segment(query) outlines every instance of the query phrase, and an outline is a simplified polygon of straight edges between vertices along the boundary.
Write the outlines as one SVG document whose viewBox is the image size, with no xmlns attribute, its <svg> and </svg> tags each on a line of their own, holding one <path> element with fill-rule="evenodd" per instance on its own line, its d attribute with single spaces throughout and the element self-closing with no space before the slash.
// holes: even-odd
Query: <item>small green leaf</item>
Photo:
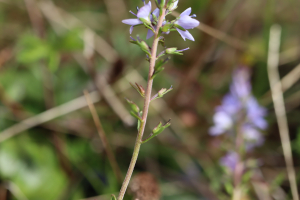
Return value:
<svg viewBox="0 0 300 200">
<path fill-rule="evenodd" d="M 162 60 L 158 61 L 155 67 L 154 74 L 153 72 L 152 79 L 153 79 L 162 71 L 164 70 L 163 64 L 164 66 L 170 59 L 170 57 L 169 57 L 165 59 L 160 59 Z"/>
<path fill-rule="evenodd" d="M 60 62 L 60 56 L 58 52 L 53 52 L 49 55 L 48 66 L 49 70 L 53 73 L 56 72 L 59 66 Z"/>
<path fill-rule="evenodd" d="M 142 121 L 141 117 L 139 116 L 138 115 L 138 114 L 133 111 L 130 111 L 130 114 L 137 119 L 139 120 L 137 121 Z"/>
</svg>

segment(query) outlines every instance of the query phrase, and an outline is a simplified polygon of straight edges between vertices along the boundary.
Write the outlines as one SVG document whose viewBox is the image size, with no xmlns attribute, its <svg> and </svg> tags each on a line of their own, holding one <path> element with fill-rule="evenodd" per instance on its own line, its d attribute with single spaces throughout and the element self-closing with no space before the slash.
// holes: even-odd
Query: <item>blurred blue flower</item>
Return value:
<svg viewBox="0 0 300 200">
<path fill-rule="evenodd" d="M 249 69 L 245 68 L 239 68 L 234 71 L 232 83 L 230 87 L 230 92 L 223 99 L 221 105 L 216 108 L 216 112 L 213 117 L 214 126 L 209 129 L 210 135 L 215 136 L 220 135 L 226 133 L 233 135 L 236 131 L 238 126 L 245 141 L 245 146 L 247 150 L 250 150 L 256 146 L 262 145 L 264 143 L 264 139 L 260 131 L 266 129 L 268 124 L 264 118 L 267 114 L 266 109 L 260 106 L 257 101 L 253 96 L 251 92 L 250 75 Z"/>
<path fill-rule="evenodd" d="M 239 161 L 239 156 L 236 152 L 232 151 L 228 152 L 225 156 L 221 158 L 220 163 L 222 166 L 226 167 L 231 171 L 233 172 L 235 169 Z"/>
<path fill-rule="evenodd" d="M 126 24 L 131 25 L 130 30 L 130 34 L 132 33 L 133 29 L 134 26 L 139 25 L 144 23 L 140 20 L 141 18 L 146 21 L 150 23 L 149 24 L 151 23 L 150 12 L 151 14 L 151 1 L 149 1 L 147 5 L 144 0 L 144 6 L 140 8 L 138 8 L 138 10 L 137 14 L 136 14 L 131 11 L 130 12 L 138 18 L 134 19 L 126 19 L 121 21 Z"/>
<path fill-rule="evenodd" d="M 196 16 L 197 15 L 194 15 L 190 16 L 191 12 L 192 9 L 190 7 L 183 12 L 181 13 L 179 19 L 174 23 L 177 24 L 183 28 L 186 29 L 185 31 L 181 30 L 178 28 L 176 28 L 179 33 L 184 40 L 188 39 L 192 41 L 195 41 L 193 37 L 187 29 L 192 29 L 198 26 L 201 23 L 197 20 L 192 18 Z"/>
</svg>

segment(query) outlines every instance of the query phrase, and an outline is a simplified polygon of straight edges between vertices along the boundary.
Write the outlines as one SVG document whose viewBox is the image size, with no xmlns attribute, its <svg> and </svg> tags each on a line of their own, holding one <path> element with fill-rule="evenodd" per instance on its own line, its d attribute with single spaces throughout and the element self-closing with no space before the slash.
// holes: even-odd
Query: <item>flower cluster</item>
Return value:
<svg viewBox="0 0 300 200">
<path fill-rule="evenodd" d="M 261 131 L 267 128 L 267 123 L 264 118 L 266 115 L 266 109 L 260 106 L 257 101 L 253 96 L 251 92 L 250 75 L 249 69 L 245 68 L 240 68 L 233 72 L 233 79 L 232 83 L 230 87 L 230 92 L 223 99 L 221 105 L 216 108 L 216 112 L 213 118 L 214 126 L 210 128 L 209 133 L 213 136 L 217 136 L 226 133 L 234 139 L 240 135 L 243 140 L 243 144 L 246 150 L 247 151 L 251 151 L 254 147 L 262 145 L 264 141 Z M 230 152 L 221 160 L 221 164 L 226 166 L 232 169 L 233 163 L 236 163 L 235 158 L 237 158 L 236 153 Z"/>
<path fill-rule="evenodd" d="M 132 33 L 134 26 L 142 25 L 143 24 L 149 29 L 147 35 L 147 39 L 151 38 L 155 33 L 157 28 L 157 24 L 160 13 L 163 6 L 167 6 L 167 11 L 164 17 L 169 14 L 176 9 L 178 4 L 179 0 L 170 0 L 166 3 L 165 1 L 161 0 L 157 0 L 156 3 L 158 7 L 151 13 L 152 9 L 151 0 L 146 4 L 145 0 L 142 8 L 137 7 L 137 14 L 131 11 L 129 12 L 137 17 L 133 19 L 126 19 L 121 22 L 126 24 L 131 25 L 130 30 L 130 34 Z M 174 20 L 170 21 L 164 19 L 163 25 L 160 31 L 164 34 L 168 34 L 172 31 L 178 31 L 178 32 L 184 40 L 188 39 L 194 41 L 194 37 L 190 33 L 188 30 L 196 27 L 201 23 L 195 19 L 196 15 L 191 15 L 191 8 L 189 8 L 182 12 L 180 16 Z"/>
</svg>

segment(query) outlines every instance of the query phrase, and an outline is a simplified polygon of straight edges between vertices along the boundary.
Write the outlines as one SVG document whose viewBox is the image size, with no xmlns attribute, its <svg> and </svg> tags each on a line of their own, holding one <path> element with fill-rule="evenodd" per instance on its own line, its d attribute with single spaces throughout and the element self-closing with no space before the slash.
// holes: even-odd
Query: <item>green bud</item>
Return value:
<svg viewBox="0 0 300 200">
<path fill-rule="evenodd" d="M 149 53 L 151 52 L 149 52 L 150 50 L 150 49 L 148 45 L 145 41 L 141 41 L 139 44 L 139 45 L 144 52 Z"/>
<path fill-rule="evenodd" d="M 135 82 L 136 86 L 134 85 L 130 82 L 130 85 L 143 97 L 145 97 L 145 89 L 140 85 L 136 83 Z"/>
<path fill-rule="evenodd" d="M 172 54 L 176 53 L 177 49 L 176 47 L 174 47 L 166 49 L 166 53 L 168 54 Z"/>
<path fill-rule="evenodd" d="M 176 1 L 179 1 L 177 0 L 169 0 L 168 4 L 167 5 L 167 9 L 171 11 L 175 10 L 177 7 L 178 6 L 174 7 Z"/>
<path fill-rule="evenodd" d="M 165 0 L 161 0 L 161 2 L 159 6 L 160 9 L 162 10 L 162 9 L 165 5 Z"/>
<path fill-rule="evenodd" d="M 150 135 L 147 139 L 142 141 L 142 143 L 145 143 L 149 141 L 153 138 L 160 134 L 162 132 L 168 127 L 172 124 L 170 123 L 171 119 L 165 124 L 163 126 L 161 122 L 155 127 Z"/>
<path fill-rule="evenodd" d="M 151 98 L 151 102 L 156 99 L 161 98 L 166 94 L 174 89 L 173 88 L 172 85 L 169 89 L 163 88 L 156 94 Z"/>
<path fill-rule="evenodd" d="M 139 18 L 139 20 L 140 20 L 145 24 L 149 26 L 150 24 L 151 26 L 151 21 L 147 19 L 143 18 Z"/>
<path fill-rule="evenodd" d="M 155 22 L 156 21 L 157 23 L 158 20 L 155 14 L 153 13 L 152 12 L 152 16 Z"/>
<path fill-rule="evenodd" d="M 158 93 L 159 98 L 160 97 L 163 97 L 164 93 L 168 90 L 166 88 L 162 88 Z"/>
<path fill-rule="evenodd" d="M 169 28 L 170 30 L 173 25 L 174 24 L 168 23 L 164 25 L 161 30 L 163 31 L 161 32 L 168 32 L 169 30 Z"/>
<path fill-rule="evenodd" d="M 110 195 L 112 196 L 111 199 L 112 200 L 117 200 L 115 195 Z"/>
<path fill-rule="evenodd" d="M 153 134 L 157 134 L 161 129 L 162 128 L 162 124 L 160 121 L 159 124 L 154 128 L 152 132 Z"/>
<path fill-rule="evenodd" d="M 125 98 L 130 105 L 132 110 L 137 113 L 139 113 L 140 110 L 138 106 L 132 101 L 126 98 Z"/>
</svg>

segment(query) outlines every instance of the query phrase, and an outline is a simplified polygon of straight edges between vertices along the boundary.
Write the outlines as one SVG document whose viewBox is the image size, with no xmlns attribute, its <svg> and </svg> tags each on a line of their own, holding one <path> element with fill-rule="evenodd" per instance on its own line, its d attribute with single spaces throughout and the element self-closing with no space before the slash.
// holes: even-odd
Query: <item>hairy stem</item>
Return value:
<svg viewBox="0 0 300 200">
<path fill-rule="evenodd" d="M 123 200 L 125 193 L 132 175 L 138 156 L 145 128 L 147 118 L 148 114 L 149 104 L 150 106 L 152 88 L 153 82 L 152 76 L 154 71 L 156 60 L 157 50 L 159 39 L 159 30 L 162 25 L 164 18 L 166 10 L 164 7 L 160 16 L 158 22 L 157 28 L 154 37 L 154 39 L 152 47 L 150 63 L 150 67 L 148 77 L 148 81 L 147 86 L 144 103 L 143 113 L 142 120 L 138 134 L 136 140 L 132 158 L 125 178 L 120 191 L 118 198 L 118 200 Z"/>
</svg>

